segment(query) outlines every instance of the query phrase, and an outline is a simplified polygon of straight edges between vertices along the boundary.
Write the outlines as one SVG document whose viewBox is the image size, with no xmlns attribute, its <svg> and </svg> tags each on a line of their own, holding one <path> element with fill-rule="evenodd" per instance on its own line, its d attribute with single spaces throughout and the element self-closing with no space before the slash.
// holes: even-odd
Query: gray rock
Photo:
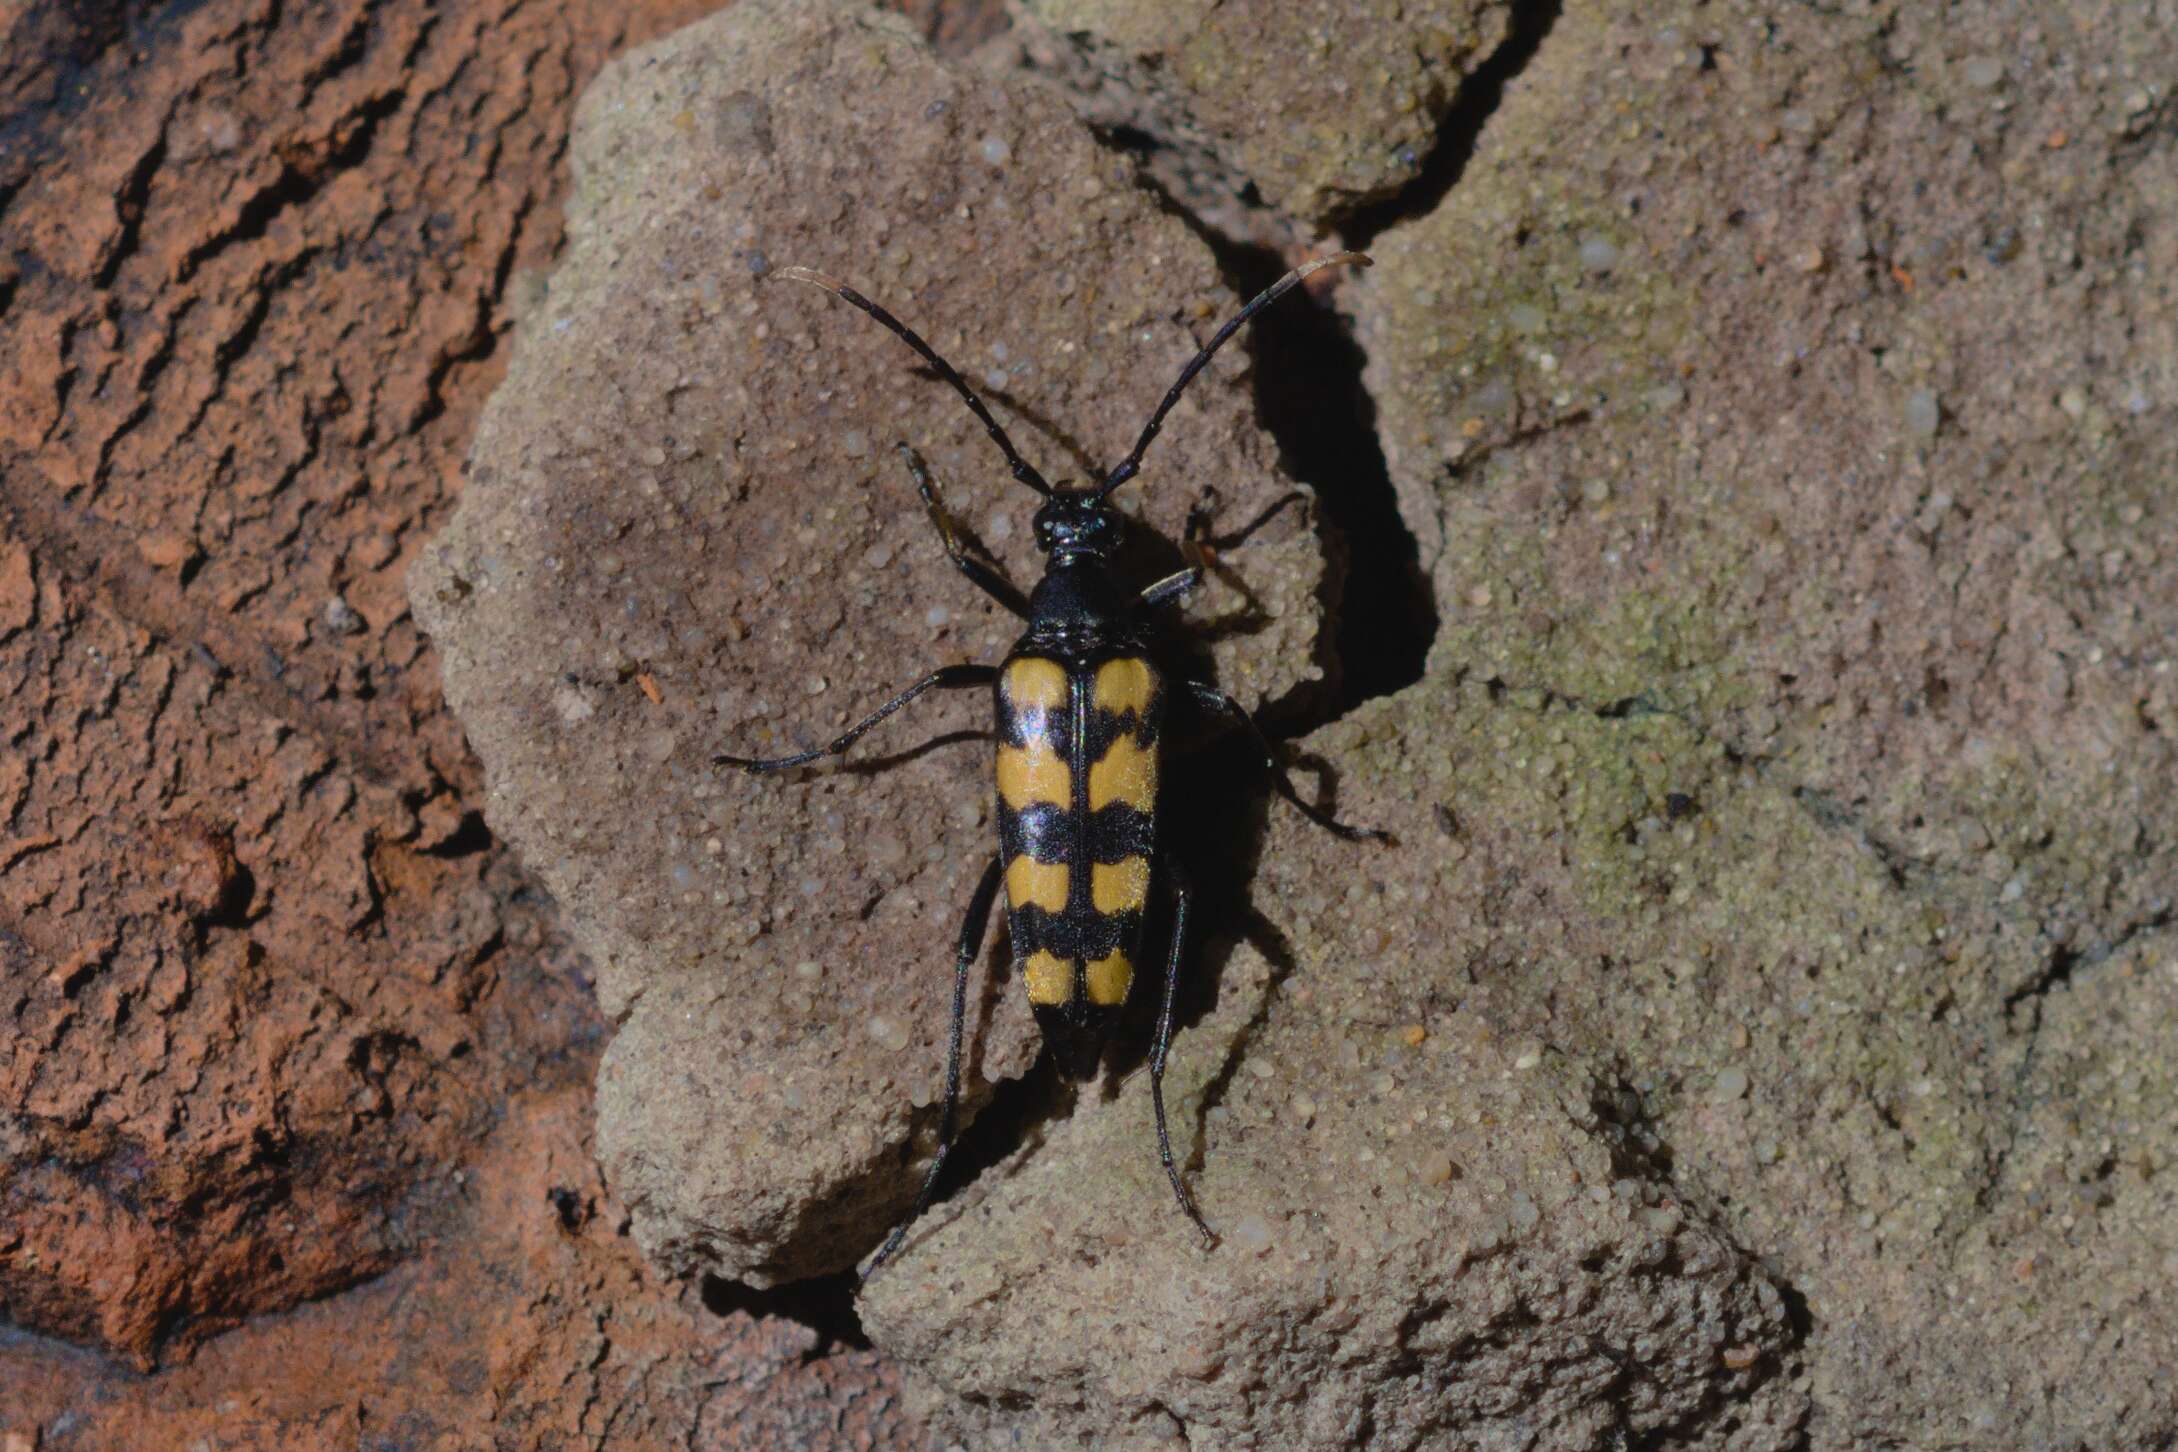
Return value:
<svg viewBox="0 0 2178 1452">
<path fill-rule="evenodd" d="M 917 1183 L 900 1147 L 934 1128 L 957 919 L 993 844 L 986 749 L 969 743 L 913 755 L 891 771 L 752 780 L 709 765 L 715 752 L 781 753 L 821 741 L 932 666 L 999 657 L 1018 629 L 952 571 L 892 447 L 906 438 L 929 457 L 955 511 L 1020 579 L 1033 577 L 1032 504 L 964 409 L 893 338 L 817 289 L 766 280 L 789 262 L 844 276 L 918 326 L 972 378 L 1054 479 L 1117 459 L 1215 315 L 1235 307 L 1206 251 L 1044 92 L 960 77 L 934 61 L 899 23 L 853 9 L 755 0 L 613 63 L 584 97 L 574 138 L 570 244 L 481 424 L 459 513 L 412 572 L 412 598 L 442 652 L 447 692 L 489 774 L 489 818 L 551 887 L 597 970 L 600 999 L 620 1028 L 599 1077 L 600 1150 L 648 1251 L 666 1267 L 765 1282 L 840 1268 L 871 1247 Z M 1150 526 L 1129 566 L 1148 576 L 1178 563 L 1171 541 L 1205 485 L 1218 488 L 1220 520 L 1247 520 L 1286 489 L 1242 387 L 1246 353 L 1231 349 L 1171 419 L 1129 501 Z M 1324 558 L 1303 511 L 1288 510 L 1225 559 L 1229 573 L 1189 605 L 1200 618 L 1250 617 L 1215 653 L 1221 680 L 1246 701 L 1286 693 L 1312 678 Z M 978 1006 L 970 1101 L 1024 1068 L 1034 1047 L 1025 1004 L 1003 988 Z M 867 760 L 988 722 L 981 695 L 921 704 L 858 750 Z"/>
<path fill-rule="evenodd" d="M 1027 0 L 1028 13 L 1075 41 L 1090 65 L 1068 83 L 1082 90 L 1091 76 L 1142 99 L 1142 126 L 1162 142 L 1205 147 L 1276 210 L 1316 224 L 1395 191 L 1418 174 L 1465 79 L 1484 62 L 1509 29 L 1510 6 L 1502 0 L 1434 0 L 1424 4 L 1342 0 Z"/>
<path fill-rule="evenodd" d="M 1424 950 L 1391 962 L 1332 957 L 1372 930 L 1343 913 L 1326 858 L 1301 853 L 1269 871 L 1296 958 L 1281 966 L 1249 946 L 1207 956 L 1220 984 L 1218 1008 L 1180 1037 L 1167 1089 L 1182 1106 L 1178 1151 L 1200 1166 L 1193 1188 L 1222 1236 L 1206 1254 L 1171 1202 L 1158 1166 L 1145 1078 L 1045 1130 L 1042 1143 L 911 1235 L 909 1252 L 864 1291 L 864 1318 L 875 1340 L 904 1361 L 932 1424 L 969 1446 L 1108 1447 L 1604 1446 L 1619 1438 L 1714 1427 L 1724 1412 L 1778 1434 L 1742 1438 L 1741 1447 L 1787 1446 L 1797 1404 L 1770 1391 L 1796 1340 L 1784 1292 L 1659 1176 L 1607 1084 L 1536 1040 L 1505 1037 L 1486 1017 L 1428 1005 L 1441 989 L 1442 960 Z M 1309 931 L 1318 910 L 1336 926 Z"/>
<path fill-rule="evenodd" d="M 1781 9 L 1752 32 L 1697 6 L 1572 5 L 1516 80 L 1445 205 L 1384 235 L 1356 303 L 1390 469 L 1443 611 L 1426 687 L 1394 707 L 1411 773 L 1447 730 L 1484 733 L 1436 786 L 1467 854 L 1418 931 L 1476 979 L 1462 1008 L 1621 1073 L 1669 1153 L 1672 1183 L 1793 1289 L 1811 1328 L 1793 1372 L 1813 1445 L 2158 1446 L 2178 1432 L 2170 1364 L 2168 1200 L 2153 1172 L 2178 1146 L 2170 1118 L 2127 1114 L 2160 1088 L 2145 1055 L 2168 1008 L 2103 983 L 2135 955 L 2169 956 L 2178 879 L 2178 519 L 2170 403 L 2119 405 L 2178 358 L 2178 169 L 2123 126 L 2082 126 L 2107 105 L 2099 75 L 2178 64 L 2178 40 L 2138 16 L 2082 5 L 2023 32 L 1993 6 L 1895 17 Z M 2122 1032 L 2102 1068 L 2064 986 L 2086 976 Z M 1996 103 L 1970 59 L 2000 43 L 2017 60 Z M 2089 1064 L 2057 1074 L 2053 1033 Z"/>
<path fill-rule="evenodd" d="M 1481 135 L 1475 157 L 1444 205 L 1377 240 L 1378 264 L 1353 291 L 1388 463 L 1444 609 L 1433 665 L 1606 706 L 1625 701 L 1682 713 L 1860 824 L 1903 865 L 2018 885 L 2017 912 L 2042 914 L 2054 942 L 2105 940 L 2170 902 L 2178 855 L 2178 683 L 2177 433 L 2157 421 L 2178 399 L 2166 381 L 2156 411 L 2126 413 L 2137 380 L 2168 377 L 2178 336 L 2178 180 L 2165 139 L 2153 150 L 2070 119 L 2103 103 L 2092 67 L 2178 65 L 2178 39 L 2138 18 L 2079 21 L 2088 50 L 2021 69 L 2000 107 L 1966 75 L 1960 40 L 2009 33 L 1995 6 L 1932 21 L 1782 10 L 1762 40 L 1696 6 L 1570 4 Z M 2007 261 L 1981 244 L 2017 225 L 2025 196 L 2039 220 L 2029 245 Z M 1617 250 L 1608 273 L 1582 259 L 1598 238 Z M 2064 48 L 2039 29 L 2021 57 Z"/>
</svg>

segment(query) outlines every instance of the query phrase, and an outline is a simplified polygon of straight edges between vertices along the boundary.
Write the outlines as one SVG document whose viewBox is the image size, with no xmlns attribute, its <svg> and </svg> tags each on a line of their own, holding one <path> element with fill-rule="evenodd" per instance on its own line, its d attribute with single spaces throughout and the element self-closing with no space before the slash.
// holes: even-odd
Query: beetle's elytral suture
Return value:
<svg viewBox="0 0 2178 1452">
<path fill-rule="evenodd" d="M 1184 391 L 1222 346 L 1254 316 L 1320 268 L 1371 262 L 1364 254 L 1343 251 L 1289 271 L 1225 323 L 1182 369 L 1125 458 L 1092 488 L 1055 488 L 1024 458 L 972 388 L 914 331 L 849 286 L 803 267 L 781 268 L 777 276 L 821 286 L 897 335 L 959 395 L 1005 457 L 1013 477 L 1045 499 L 1034 518 L 1035 540 L 1047 557 L 1042 580 L 1026 595 L 992 562 L 969 551 L 921 457 L 904 442 L 898 448 L 951 561 L 965 577 L 1025 624 L 1024 633 L 998 666 L 966 663 L 935 669 L 823 747 L 772 759 L 719 754 L 713 763 L 760 775 L 845 753 L 867 731 L 932 689 L 974 686 L 993 689 L 999 851 L 974 890 L 957 945 L 944 1099 L 936 1149 L 910 1213 L 889 1235 L 863 1272 L 866 1279 L 891 1258 L 934 1195 L 957 1122 L 968 973 L 980 954 L 988 913 L 1003 888 L 1014 964 L 1055 1064 L 1068 1079 L 1093 1076 L 1135 981 L 1153 889 L 1160 886 L 1173 906 L 1150 1068 L 1159 1153 L 1175 1198 L 1208 1249 L 1216 1239 L 1188 1193 L 1172 1154 L 1162 1087 L 1193 891 L 1179 863 L 1157 841 L 1156 824 L 1166 719 L 1172 708 L 1229 718 L 1252 735 L 1279 792 L 1311 819 L 1347 839 L 1389 840 L 1385 833 L 1343 824 L 1298 795 L 1275 748 L 1245 709 L 1210 683 L 1171 677 L 1151 658 L 1151 613 L 1197 587 L 1206 565 L 1198 521 L 1191 518 L 1186 567 L 1137 591 L 1124 588 L 1110 564 L 1124 522 L 1106 498 L 1139 472 L 1143 456 Z"/>
</svg>

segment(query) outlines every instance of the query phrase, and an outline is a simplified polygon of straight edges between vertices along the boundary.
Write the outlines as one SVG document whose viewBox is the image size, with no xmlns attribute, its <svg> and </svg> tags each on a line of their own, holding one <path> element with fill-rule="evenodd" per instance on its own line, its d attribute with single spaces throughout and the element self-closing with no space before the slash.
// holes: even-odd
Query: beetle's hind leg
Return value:
<svg viewBox="0 0 2178 1452">
<path fill-rule="evenodd" d="M 1313 822 L 1345 840 L 1392 842 L 1391 834 L 1379 829 L 1360 827 L 1345 823 L 1301 797 L 1292 782 L 1280 753 L 1249 712 L 1236 701 L 1213 686 L 1197 681 L 1188 681 L 1187 687 L 1197 703 L 1206 709 L 1224 714 L 1235 720 L 1250 733 L 1278 792 Z"/>
<path fill-rule="evenodd" d="M 1181 1178 L 1171 1148 L 1163 1090 L 1163 1081 L 1172 1032 L 1177 983 L 1184 949 L 1186 925 L 1194 889 L 1170 852 L 1161 855 L 1174 904 L 1164 984 L 1150 1060 L 1151 1088 L 1160 1157 L 1180 1209 L 1196 1227 L 1206 1250 L 1216 1243 L 1216 1236 L 1195 1206 Z"/>
<path fill-rule="evenodd" d="M 968 974 L 981 951 L 986 926 L 1000 880 L 1001 860 L 993 857 L 972 896 L 958 943 L 947 1062 L 945 1096 L 936 1149 L 912 1209 L 895 1227 L 859 1278 L 865 1282 L 896 1252 L 914 1221 L 921 1217 L 931 1203 L 941 1171 L 952 1145 L 959 1099 Z"/>
<path fill-rule="evenodd" d="M 795 767 L 827 756 L 843 754 L 865 733 L 897 711 L 932 689 L 989 686 L 996 678 L 996 668 L 978 664 L 956 664 L 934 671 L 886 703 L 823 747 L 776 758 L 750 758 L 724 754 L 714 756 L 712 765 L 737 767 L 753 775 Z"/>
<path fill-rule="evenodd" d="M 897 448 L 917 487 L 919 494 L 952 562 L 965 577 L 1016 617 L 1027 619 L 1030 613 L 1028 601 L 1019 589 L 1003 575 L 994 563 L 970 553 L 959 527 L 945 507 L 925 462 L 911 446 L 902 441 Z"/>
</svg>

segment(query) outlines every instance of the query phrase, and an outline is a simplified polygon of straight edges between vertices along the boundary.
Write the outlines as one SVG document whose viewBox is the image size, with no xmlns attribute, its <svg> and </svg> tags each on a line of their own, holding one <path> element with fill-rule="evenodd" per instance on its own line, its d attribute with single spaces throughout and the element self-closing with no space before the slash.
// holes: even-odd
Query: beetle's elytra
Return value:
<svg viewBox="0 0 2178 1452">
<path fill-rule="evenodd" d="M 1123 525 L 1108 496 L 1138 473 L 1144 454 L 1183 392 L 1218 349 L 1255 315 L 1318 269 L 1370 259 L 1347 251 L 1289 271 L 1222 326 L 1181 371 L 1122 462 L 1089 489 L 1057 490 L 1022 456 L 973 390 L 923 339 L 883 309 L 839 282 L 802 268 L 784 268 L 777 275 L 823 287 L 899 336 L 960 396 L 1002 452 L 1014 478 L 1044 498 L 1033 523 L 1046 572 L 1027 597 L 992 563 L 968 551 L 920 457 L 905 443 L 898 446 L 948 554 L 963 575 L 1027 625 L 1001 665 L 957 664 L 934 670 L 822 748 L 775 759 L 719 755 L 714 762 L 763 774 L 843 753 L 876 724 L 933 688 L 985 687 L 993 691 L 999 852 L 980 877 L 957 943 L 945 1096 L 937 1147 L 914 1206 L 868 1264 L 871 1275 L 895 1253 L 912 1221 L 928 1207 L 951 1144 L 957 1113 L 967 984 L 1000 883 L 1004 885 L 1013 963 L 1057 1067 L 1070 1079 L 1093 1076 L 1141 965 L 1151 890 L 1161 885 L 1173 906 L 1150 1069 L 1159 1151 L 1176 1200 L 1208 1246 L 1215 1237 L 1188 1195 L 1171 1152 L 1162 1087 L 1192 891 L 1179 864 L 1157 841 L 1158 789 L 1166 719 L 1175 708 L 1218 715 L 1250 731 L 1280 793 L 1313 819 L 1345 837 L 1383 839 L 1384 834 L 1343 826 L 1297 796 L 1275 753 L 1245 709 L 1210 683 L 1170 676 L 1151 656 L 1153 613 L 1192 590 L 1203 574 L 1199 544 L 1190 530 L 1188 567 L 1136 591 L 1125 588 L 1110 565 Z"/>
</svg>

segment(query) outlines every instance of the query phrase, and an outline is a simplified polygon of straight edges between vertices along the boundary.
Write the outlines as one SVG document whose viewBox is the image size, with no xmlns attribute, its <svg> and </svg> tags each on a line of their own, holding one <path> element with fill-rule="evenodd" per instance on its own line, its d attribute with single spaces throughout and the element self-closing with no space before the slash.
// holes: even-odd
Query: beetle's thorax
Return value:
<svg viewBox="0 0 2178 1452">
<path fill-rule="evenodd" d="M 1105 559 L 1092 556 L 1054 556 L 1031 595 L 1027 640 L 1060 656 L 1078 656 L 1106 644 L 1133 640 L 1131 598 L 1123 591 Z"/>
</svg>

